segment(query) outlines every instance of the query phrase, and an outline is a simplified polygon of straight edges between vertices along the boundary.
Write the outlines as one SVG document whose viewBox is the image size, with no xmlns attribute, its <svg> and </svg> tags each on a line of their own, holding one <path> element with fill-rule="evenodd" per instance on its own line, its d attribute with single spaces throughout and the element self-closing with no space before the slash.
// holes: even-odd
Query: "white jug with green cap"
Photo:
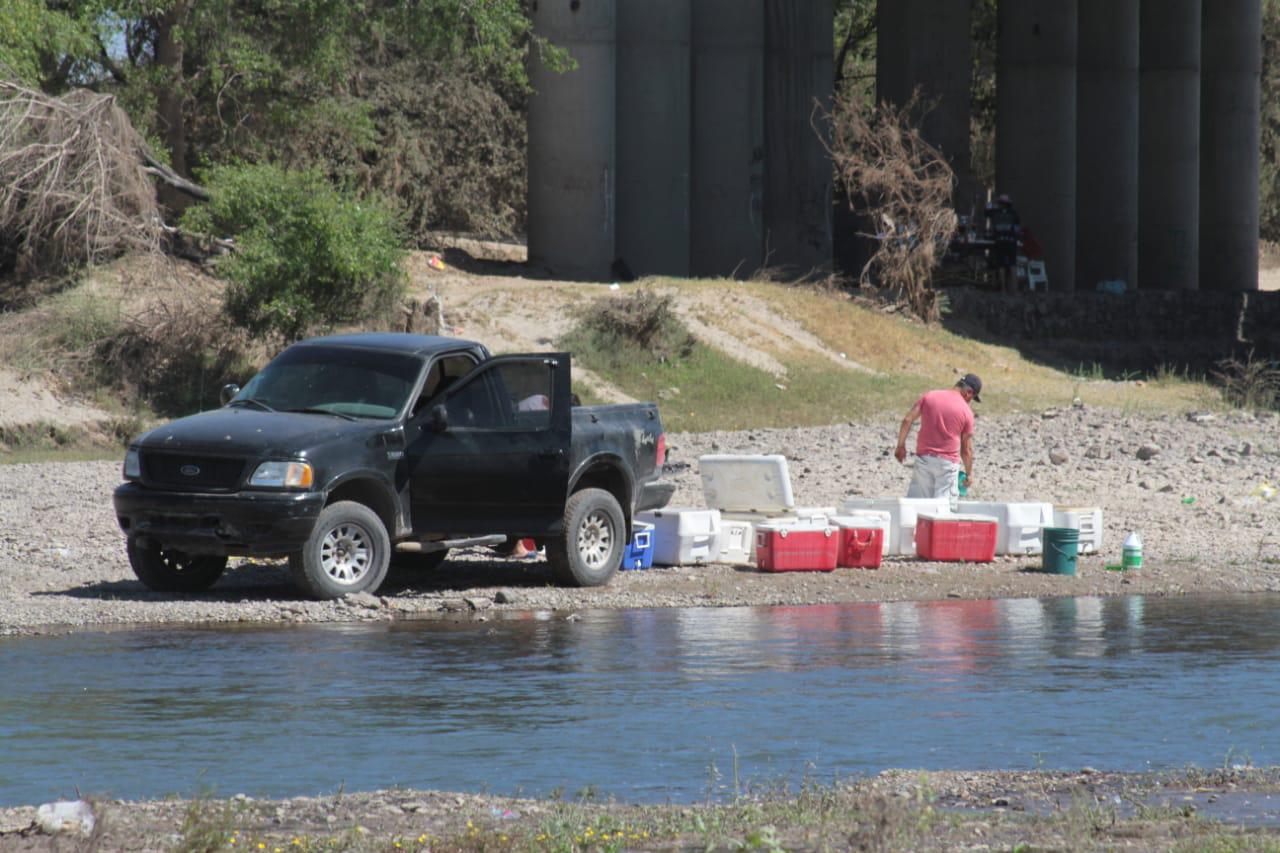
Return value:
<svg viewBox="0 0 1280 853">
<path fill-rule="evenodd" d="M 1134 570 L 1142 568 L 1142 540 L 1137 532 L 1131 532 L 1123 543 L 1122 558 L 1122 566 L 1124 570 Z"/>
</svg>

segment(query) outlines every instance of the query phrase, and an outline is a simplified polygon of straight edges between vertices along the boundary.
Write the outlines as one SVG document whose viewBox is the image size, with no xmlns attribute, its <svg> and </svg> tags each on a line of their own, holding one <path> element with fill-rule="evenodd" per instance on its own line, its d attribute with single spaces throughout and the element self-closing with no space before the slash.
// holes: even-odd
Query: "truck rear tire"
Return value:
<svg viewBox="0 0 1280 853">
<path fill-rule="evenodd" d="M 334 599 L 361 592 L 374 593 L 385 580 L 390 562 L 391 546 L 387 531 L 378 515 L 362 504 L 350 501 L 339 501 L 324 508 L 302 551 L 289 555 L 289 567 L 294 582 L 304 593 L 319 599 Z"/>
<path fill-rule="evenodd" d="M 127 552 L 132 569 L 139 580 L 151 590 L 165 592 L 198 592 L 208 589 L 222 576 L 227 563 L 227 557 L 214 555 L 190 555 L 180 551 L 161 547 L 157 542 L 141 541 L 136 537 L 130 537 L 127 542 Z"/>
<path fill-rule="evenodd" d="M 583 587 L 605 585 L 612 579 L 621 564 L 626 528 L 624 515 L 616 499 L 609 492 L 589 487 L 573 494 L 566 504 L 562 536 L 548 541 L 547 558 L 556 581 L 566 585 Z"/>
</svg>

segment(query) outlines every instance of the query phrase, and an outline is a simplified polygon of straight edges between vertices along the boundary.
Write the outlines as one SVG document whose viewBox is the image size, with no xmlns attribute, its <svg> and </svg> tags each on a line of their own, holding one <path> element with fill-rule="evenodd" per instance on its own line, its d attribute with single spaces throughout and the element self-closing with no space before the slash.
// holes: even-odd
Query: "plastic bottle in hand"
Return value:
<svg viewBox="0 0 1280 853">
<path fill-rule="evenodd" d="M 963 470 L 958 473 L 958 495 L 961 497 L 965 497 L 968 495 L 967 476 Z"/>
</svg>

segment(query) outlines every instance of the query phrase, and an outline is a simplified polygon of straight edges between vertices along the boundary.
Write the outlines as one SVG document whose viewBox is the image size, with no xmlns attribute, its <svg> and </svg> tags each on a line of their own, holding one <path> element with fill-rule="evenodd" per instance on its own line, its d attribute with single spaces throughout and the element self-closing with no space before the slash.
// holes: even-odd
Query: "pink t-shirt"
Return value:
<svg viewBox="0 0 1280 853">
<path fill-rule="evenodd" d="M 917 404 L 921 413 L 916 452 L 918 456 L 936 456 L 959 462 L 959 453 L 962 436 L 972 435 L 974 428 L 974 417 L 971 408 L 960 393 L 950 388 L 925 392 Z"/>
</svg>

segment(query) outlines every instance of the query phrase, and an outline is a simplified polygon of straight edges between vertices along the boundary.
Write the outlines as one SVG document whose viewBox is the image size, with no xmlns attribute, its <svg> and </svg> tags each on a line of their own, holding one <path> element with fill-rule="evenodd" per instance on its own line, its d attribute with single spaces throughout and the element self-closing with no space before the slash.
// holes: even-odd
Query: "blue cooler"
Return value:
<svg viewBox="0 0 1280 853">
<path fill-rule="evenodd" d="M 625 547 L 621 566 L 621 570 L 631 570 L 648 569 L 652 567 L 654 552 L 653 545 L 654 525 L 638 521 L 632 523 L 633 531 L 631 540 Z"/>
</svg>

